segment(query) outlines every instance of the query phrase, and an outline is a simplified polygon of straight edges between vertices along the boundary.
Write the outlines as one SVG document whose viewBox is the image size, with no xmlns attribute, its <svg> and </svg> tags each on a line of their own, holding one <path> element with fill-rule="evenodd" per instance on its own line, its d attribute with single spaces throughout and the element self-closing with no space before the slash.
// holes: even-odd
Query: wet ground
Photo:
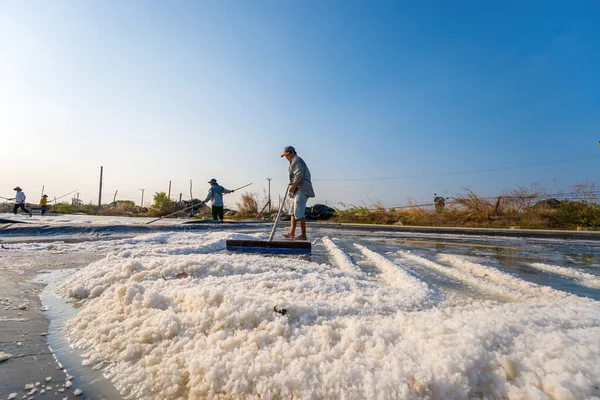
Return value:
<svg viewBox="0 0 600 400">
<path fill-rule="evenodd" d="M 15 229 L 15 225 L 0 229 L 0 274 L 0 294 L 2 301 L 0 312 L 0 352 L 11 354 L 12 358 L 0 363 L 0 399 L 4 400 L 13 392 L 19 399 L 32 390 L 24 390 L 26 385 L 33 384 L 36 391 L 30 394 L 35 398 L 42 395 L 47 399 L 75 398 L 74 389 L 82 387 L 84 398 L 114 398 L 114 388 L 102 378 L 101 373 L 81 366 L 81 355 L 74 350 L 62 333 L 66 320 L 74 315 L 77 310 L 45 289 L 47 284 L 64 278 L 65 270 L 76 270 L 102 258 L 113 249 L 112 243 L 124 246 L 120 241 L 150 232 L 203 232 L 208 230 L 241 231 L 246 233 L 265 232 L 271 227 L 239 224 L 223 226 L 211 225 L 187 227 L 177 226 L 171 221 L 151 231 L 140 223 L 133 227 L 127 224 L 105 225 L 94 219 L 92 223 L 82 224 L 72 219 L 54 220 L 49 224 Z M 366 275 L 376 279 L 380 273 L 377 263 L 363 252 L 357 244 L 400 265 L 413 275 L 446 293 L 467 298 L 502 300 L 502 296 L 449 274 L 437 264 L 440 255 L 455 256 L 491 267 L 521 280 L 600 301 L 600 288 L 596 287 L 595 277 L 600 278 L 600 241 L 557 238 L 500 237 L 480 235 L 414 232 L 395 232 L 356 228 L 310 226 L 309 236 L 313 242 L 312 256 L 296 256 L 321 264 L 336 265 L 331 251 L 321 239 L 327 236 Z M 534 267 L 536 263 L 570 269 L 581 275 L 568 276 L 555 270 L 545 270 Z M 164 247 L 166 243 L 157 241 L 155 247 Z"/>
</svg>

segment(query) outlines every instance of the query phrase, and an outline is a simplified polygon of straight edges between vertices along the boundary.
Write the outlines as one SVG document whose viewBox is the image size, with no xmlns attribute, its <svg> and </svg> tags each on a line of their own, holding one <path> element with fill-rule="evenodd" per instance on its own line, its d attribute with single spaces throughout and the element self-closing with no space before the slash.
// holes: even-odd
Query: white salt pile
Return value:
<svg viewBox="0 0 600 400">
<path fill-rule="evenodd" d="M 487 267 L 448 256 L 442 260 L 450 265 L 433 264 L 403 252 L 403 262 L 413 262 L 442 271 L 460 266 L 460 278 L 469 275 L 485 290 L 492 288 L 482 278 L 496 280 L 512 295 L 518 286 L 528 294 L 505 303 L 473 300 L 449 306 L 432 297 L 432 288 L 386 257 L 363 246 L 357 246 L 362 255 L 382 271 L 378 279 L 368 278 L 333 241 L 324 243 L 337 260 L 330 265 L 301 260 L 229 253 L 189 254 L 189 248 L 201 253 L 221 248 L 225 233 L 181 236 L 174 234 L 167 240 L 177 242 L 181 251 L 157 250 L 143 245 L 109 255 L 74 274 L 56 290 L 63 296 L 83 300 L 81 312 L 69 323 L 68 330 L 76 345 L 85 349 L 87 364 L 102 366 L 119 390 L 141 399 L 266 398 L 394 399 L 403 398 L 469 399 L 474 398 L 541 399 L 600 398 L 600 306 L 599 302 L 516 282 L 518 277 L 482 273 Z"/>
<path fill-rule="evenodd" d="M 572 268 L 568 268 L 540 263 L 531 263 L 530 266 L 537 269 L 548 272 L 576 279 L 581 285 L 586 286 L 591 288 L 600 289 L 600 277 L 592 274 L 576 270 Z"/>
</svg>

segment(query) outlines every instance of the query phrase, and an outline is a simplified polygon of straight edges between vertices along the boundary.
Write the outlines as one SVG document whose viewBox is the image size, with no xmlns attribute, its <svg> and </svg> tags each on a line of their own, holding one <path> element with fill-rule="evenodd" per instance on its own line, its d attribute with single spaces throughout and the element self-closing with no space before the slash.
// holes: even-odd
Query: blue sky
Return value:
<svg viewBox="0 0 600 400">
<path fill-rule="evenodd" d="M 254 181 L 250 190 L 261 194 L 271 176 L 274 197 L 285 190 L 288 163 L 279 156 L 285 145 L 294 145 L 311 170 L 317 196 L 312 203 L 368 204 L 379 200 L 389 207 L 405 204 L 409 196 L 427 203 L 435 192 L 451 196 L 468 187 L 484 195 L 497 195 L 503 190 L 535 183 L 550 190 L 565 190 L 584 180 L 595 182 L 600 162 L 600 73 L 600 2 L 532 1 L 492 2 L 474 1 L 380 2 L 352 1 L 0 1 L 0 131 L 2 135 L 1 196 L 10 197 L 15 184 L 24 188 L 31 201 L 36 201 L 43 185 L 51 198 L 78 189 L 81 199 L 97 202 L 99 167 L 104 166 L 104 202 L 109 202 L 118 189 L 117 199 L 140 200 L 142 187 L 147 201 L 155 191 L 165 191 L 172 180 L 172 194 L 189 193 L 189 180 L 193 179 L 195 197 L 203 197 L 213 176 L 229 189 Z M 238 196 L 231 195 L 226 204 L 233 206 Z"/>
</svg>

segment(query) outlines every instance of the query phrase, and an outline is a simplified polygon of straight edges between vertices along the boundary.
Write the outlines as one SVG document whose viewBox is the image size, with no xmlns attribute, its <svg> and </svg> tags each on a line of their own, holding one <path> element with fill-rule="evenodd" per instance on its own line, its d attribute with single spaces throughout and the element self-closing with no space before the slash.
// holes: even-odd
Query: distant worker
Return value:
<svg viewBox="0 0 600 400">
<path fill-rule="evenodd" d="M 49 197 L 45 194 L 44 194 L 41 199 L 39 204 L 41 208 L 41 215 L 44 216 L 46 211 L 47 211 L 47 197 Z"/>
<path fill-rule="evenodd" d="M 207 198 L 200 203 L 204 204 L 212 199 L 212 205 L 211 209 L 212 215 L 213 220 L 219 220 L 223 223 L 224 215 L 224 211 L 223 194 L 232 193 L 235 191 L 233 190 L 229 190 L 218 184 L 216 179 L 214 178 L 208 182 L 211 186 L 208 192 Z"/>
<path fill-rule="evenodd" d="M 439 212 L 443 211 L 445 207 L 445 198 L 437 195 L 438 194 L 434 193 L 434 200 L 435 210 Z"/>
<path fill-rule="evenodd" d="M 315 197 L 315 195 L 311 181 L 311 174 L 304 160 L 298 156 L 293 146 L 286 146 L 280 157 L 285 157 L 289 162 L 288 173 L 289 171 L 289 191 L 290 195 L 293 199 L 292 206 L 290 212 L 291 213 L 290 228 L 289 232 L 283 234 L 284 237 L 299 240 L 307 240 L 306 227 L 305 210 L 308 198 Z M 295 233 L 297 222 L 300 222 L 301 234 L 302 235 L 295 237 Z"/>
<path fill-rule="evenodd" d="M 12 189 L 16 191 L 15 204 L 13 208 L 13 212 L 16 216 L 19 208 L 21 208 L 23 211 L 28 213 L 30 217 L 32 216 L 32 212 L 29 210 L 25 208 L 25 204 L 26 196 L 25 194 L 19 186 L 18 186 Z"/>
</svg>

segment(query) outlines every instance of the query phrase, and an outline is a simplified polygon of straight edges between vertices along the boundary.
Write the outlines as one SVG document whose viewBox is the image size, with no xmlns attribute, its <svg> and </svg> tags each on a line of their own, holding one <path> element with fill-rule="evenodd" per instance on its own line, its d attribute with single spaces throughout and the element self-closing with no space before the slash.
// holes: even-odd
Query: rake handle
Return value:
<svg viewBox="0 0 600 400">
<path fill-rule="evenodd" d="M 280 217 L 285 201 L 287 198 L 288 193 L 289 189 L 289 185 L 288 185 L 280 207 L 278 212 L 272 229 L 268 241 L 272 241 L 273 238 L 275 233 L 276 227 Z"/>
</svg>

